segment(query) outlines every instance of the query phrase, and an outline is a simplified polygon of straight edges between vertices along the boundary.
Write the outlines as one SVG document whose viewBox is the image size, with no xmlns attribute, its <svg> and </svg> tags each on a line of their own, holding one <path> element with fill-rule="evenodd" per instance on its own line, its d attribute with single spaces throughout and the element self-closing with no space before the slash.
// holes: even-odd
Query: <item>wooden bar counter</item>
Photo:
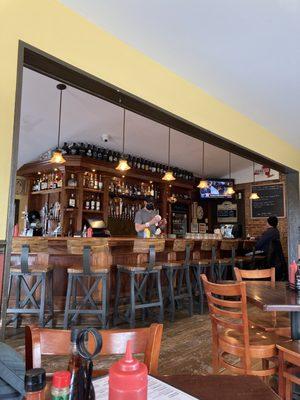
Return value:
<svg viewBox="0 0 300 400">
<path fill-rule="evenodd" d="M 41 247 L 47 247 L 49 255 L 49 263 L 54 269 L 54 288 L 55 310 L 63 310 L 67 287 L 67 269 L 71 267 L 79 269 L 82 265 L 82 256 L 71 254 L 68 248 L 68 237 L 60 237 L 56 238 L 44 237 L 36 238 L 35 236 L 34 240 L 38 239 L 41 243 Z M 113 302 L 114 294 L 116 264 L 122 264 L 135 263 L 137 255 L 132 252 L 135 238 L 137 237 L 130 237 L 90 238 L 71 238 L 79 242 L 83 241 L 88 242 L 91 247 L 96 245 L 100 242 L 107 241 L 108 247 L 108 255 L 97 260 L 97 267 L 107 267 L 111 268 L 110 281 L 110 298 Z M 24 243 L 29 245 L 34 239 L 30 237 L 13 237 L 11 265 L 20 265 L 20 248 Z M 157 261 L 167 260 L 167 253 L 172 250 L 174 239 L 166 238 L 166 245 L 163 253 L 158 254 Z M 194 251 L 199 249 L 202 241 L 198 239 L 189 239 L 194 241 Z M 178 255 L 180 259 L 184 259 L 184 253 Z M 32 248 L 31 252 L 36 252 Z"/>
</svg>

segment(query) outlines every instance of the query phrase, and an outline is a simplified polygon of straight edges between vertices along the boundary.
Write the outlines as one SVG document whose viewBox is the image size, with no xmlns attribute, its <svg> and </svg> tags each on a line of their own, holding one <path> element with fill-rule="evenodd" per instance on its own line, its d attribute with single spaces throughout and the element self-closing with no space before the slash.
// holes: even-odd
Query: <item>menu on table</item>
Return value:
<svg viewBox="0 0 300 400">
<path fill-rule="evenodd" d="M 195 400 L 196 398 L 176 388 L 151 376 L 148 376 L 148 400 Z M 108 400 L 108 376 L 94 380 L 93 381 L 94 388 L 95 390 L 96 400 Z"/>
</svg>

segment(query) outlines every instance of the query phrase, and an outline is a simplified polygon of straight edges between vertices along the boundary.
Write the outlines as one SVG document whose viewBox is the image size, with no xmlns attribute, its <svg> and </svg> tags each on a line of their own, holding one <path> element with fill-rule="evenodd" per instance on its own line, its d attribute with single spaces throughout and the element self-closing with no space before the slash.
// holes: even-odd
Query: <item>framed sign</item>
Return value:
<svg viewBox="0 0 300 400">
<path fill-rule="evenodd" d="M 251 200 L 251 216 L 253 219 L 264 218 L 274 215 L 279 218 L 283 218 L 286 216 L 285 205 L 285 186 L 283 182 L 278 183 L 255 185 L 252 186 L 252 192 L 256 192 L 260 198 L 256 200 Z"/>
<path fill-rule="evenodd" d="M 221 204 L 218 204 L 217 209 L 217 222 L 220 223 L 236 223 L 237 221 L 237 204 L 235 204 L 229 201 L 226 201 Z"/>
</svg>

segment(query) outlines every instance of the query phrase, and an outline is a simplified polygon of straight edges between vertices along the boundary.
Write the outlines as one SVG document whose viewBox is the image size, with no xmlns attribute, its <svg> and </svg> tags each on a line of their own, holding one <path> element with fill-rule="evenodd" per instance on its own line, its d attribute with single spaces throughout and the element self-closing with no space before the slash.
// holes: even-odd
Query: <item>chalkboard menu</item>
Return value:
<svg viewBox="0 0 300 400">
<path fill-rule="evenodd" d="M 259 199 L 251 201 L 252 218 L 266 218 L 270 216 L 274 215 L 278 217 L 285 217 L 285 208 L 284 183 L 274 183 L 272 184 L 256 185 L 252 187 L 252 192 L 256 192 L 259 196 Z"/>
</svg>

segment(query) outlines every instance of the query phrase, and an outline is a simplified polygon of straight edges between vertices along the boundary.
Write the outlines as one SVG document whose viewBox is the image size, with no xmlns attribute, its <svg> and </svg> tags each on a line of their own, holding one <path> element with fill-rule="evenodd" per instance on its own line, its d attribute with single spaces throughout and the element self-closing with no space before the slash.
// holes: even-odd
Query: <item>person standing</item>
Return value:
<svg viewBox="0 0 300 400">
<path fill-rule="evenodd" d="M 145 229 L 149 229 L 151 236 L 155 235 L 157 228 L 157 224 L 161 221 L 161 217 L 158 214 L 154 207 L 153 199 L 151 197 L 147 197 L 144 202 L 144 207 L 135 213 L 135 229 L 139 238 L 143 238 Z"/>
</svg>

